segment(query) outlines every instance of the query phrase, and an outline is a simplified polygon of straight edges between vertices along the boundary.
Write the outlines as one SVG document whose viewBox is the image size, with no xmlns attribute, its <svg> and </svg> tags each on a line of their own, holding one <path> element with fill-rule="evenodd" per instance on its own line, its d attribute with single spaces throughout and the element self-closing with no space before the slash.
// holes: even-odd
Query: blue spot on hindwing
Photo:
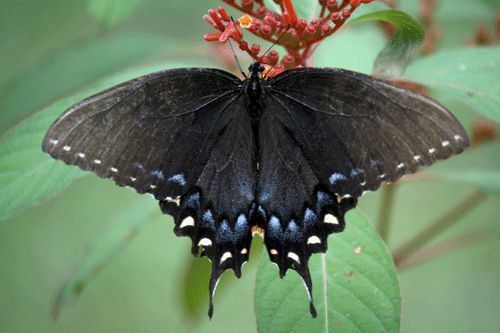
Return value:
<svg viewBox="0 0 500 333">
<path fill-rule="evenodd" d="M 215 220 L 214 220 L 212 212 L 209 210 L 207 210 L 203 215 L 203 224 L 212 228 L 213 229 L 215 229 Z"/>
<path fill-rule="evenodd" d="M 226 220 L 224 220 L 221 224 L 218 231 L 217 230 L 216 239 L 219 242 L 225 242 L 234 241 L 234 237 L 233 233 Z"/>
<path fill-rule="evenodd" d="M 327 205 L 332 203 L 331 197 L 327 193 L 318 191 L 320 192 L 317 193 L 317 201 L 319 206 L 323 207 Z"/>
<path fill-rule="evenodd" d="M 316 211 L 319 215 L 323 210 L 323 208 L 329 205 L 333 205 L 333 201 L 330 195 L 324 192 L 318 191 L 317 194 L 317 200 Z"/>
<path fill-rule="evenodd" d="M 269 221 L 267 233 L 268 235 L 269 236 L 273 238 L 278 239 L 282 237 L 282 231 L 280 223 L 278 218 L 274 216 L 272 216 Z"/>
<path fill-rule="evenodd" d="M 168 181 L 179 184 L 179 185 L 184 186 L 186 185 L 186 181 L 183 174 L 181 173 L 179 174 L 177 174 L 169 178 Z"/>
<path fill-rule="evenodd" d="M 334 173 L 330 176 L 329 180 L 332 185 L 334 185 L 336 182 L 344 180 L 347 180 L 347 177 L 344 175 L 340 173 Z"/>
<path fill-rule="evenodd" d="M 164 180 L 165 178 L 162 170 L 155 170 L 150 172 L 151 176 L 153 176 L 161 180 Z"/>
<path fill-rule="evenodd" d="M 132 165 L 132 167 L 143 171 L 145 170 L 144 165 L 138 162 L 133 162 Z"/>
<path fill-rule="evenodd" d="M 359 168 L 354 168 L 351 172 L 351 177 L 355 177 L 361 174 L 363 174 L 366 172 L 363 169 Z"/>
<path fill-rule="evenodd" d="M 199 209 L 200 203 L 200 194 L 198 193 L 193 193 L 185 199 L 184 204 L 187 208 Z"/>
<path fill-rule="evenodd" d="M 249 229 L 249 226 L 246 219 L 245 215 L 241 214 L 237 219 L 235 227 L 236 238 L 241 239 L 245 237 L 248 233 Z"/>
<path fill-rule="evenodd" d="M 306 229 L 307 229 L 313 226 L 317 219 L 317 218 L 316 214 L 310 209 L 308 207 L 305 211 L 304 216 L 304 225 Z"/>
<path fill-rule="evenodd" d="M 295 242 L 299 240 L 300 239 L 302 234 L 294 220 L 291 220 L 288 225 L 285 235 L 286 240 Z"/>
</svg>

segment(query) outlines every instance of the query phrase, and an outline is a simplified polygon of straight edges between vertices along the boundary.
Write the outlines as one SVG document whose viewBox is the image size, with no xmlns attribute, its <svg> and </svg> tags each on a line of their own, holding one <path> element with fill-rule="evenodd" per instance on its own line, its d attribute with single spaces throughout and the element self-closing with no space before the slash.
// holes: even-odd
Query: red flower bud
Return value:
<svg viewBox="0 0 500 333">
<path fill-rule="evenodd" d="M 222 23 L 220 18 L 218 14 L 214 9 L 210 9 L 208 12 L 208 13 L 212 19 L 215 24 L 216 24 L 216 28 L 219 30 L 224 30 L 224 26 Z"/>
<path fill-rule="evenodd" d="M 357 7 L 362 3 L 369 3 L 373 1 L 374 0 L 349 0 L 349 3 L 351 7 L 351 9 L 355 9 Z"/>
<path fill-rule="evenodd" d="M 221 17 L 224 21 L 229 22 L 231 21 L 231 19 L 224 7 L 219 6 L 218 8 L 218 12 Z"/>
<path fill-rule="evenodd" d="M 260 6 L 257 10 L 257 13 L 262 16 L 264 16 L 265 15 L 267 11 L 265 7 L 264 6 Z"/>
<path fill-rule="evenodd" d="M 260 52 L 260 48 L 261 48 L 259 44 L 252 44 L 251 49 L 250 47 L 250 52 L 255 55 L 256 55 Z"/>
<path fill-rule="evenodd" d="M 264 22 L 268 24 L 273 27 L 277 27 L 281 26 L 281 23 L 275 19 L 272 15 L 266 15 L 264 18 Z"/>
<path fill-rule="evenodd" d="M 312 20 L 311 20 L 310 24 L 316 27 L 319 26 L 320 22 L 318 19 L 314 19 Z"/>
<path fill-rule="evenodd" d="M 349 0 L 349 5 L 350 3 L 351 8 L 355 8 L 357 7 L 361 4 L 362 0 Z"/>
<path fill-rule="evenodd" d="M 288 54 L 283 59 L 282 65 L 283 65 L 285 69 L 289 69 L 294 67 L 295 63 L 295 59 L 292 55 Z"/>
<path fill-rule="evenodd" d="M 328 9 L 333 10 L 338 8 L 338 4 L 336 0 L 327 0 L 326 3 L 326 7 L 327 5 Z"/>
<path fill-rule="evenodd" d="M 248 50 L 248 43 L 243 41 L 239 43 L 239 46 L 241 50 L 246 51 Z"/>
<path fill-rule="evenodd" d="M 208 15 L 204 15 L 203 18 L 206 22 L 213 26 L 214 28 L 222 31 L 224 28 L 221 29 L 220 30 L 218 26 L 212 18 Z"/>
<path fill-rule="evenodd" d="M 267 35 L 269 35 L 272 31 L 272 27 L 266 24 L 263 26 L 262 26 L 261 30 L 262 34 Z"/>
<path fill-rule="evenodd" d="M 336 22 L 340 20 L 341 18 L 340 13 L 338 12 L 333 12 L 330 17 L 333 22 Z"/>
<path fill-rule="evenodd" d="M 206 33 L 203 38 L 207 41 L 209 42 L 218 41 L 220 37 L 221 33 Z"/>
<path fill-rule="evenodd" d="M 310 25 L 306 27 L 306 32 L 312 35 L 316 32 L 316 27 L 312 25 Z"/>
<path fill-rule="evenodd" d="M 308 23 L 307 22 L 305 19 L 299 19 L 297 23 L 296 28 L 299 32 L 302 32 L 306 27 Z"/>
<path fill-rule="evenodd" d="M 273 50 L 271 51 L 270 51 L 268 56 L 269 60 L 269 64 L 271 65 L 275 65 L 279 59 L 279 53 L 277 51 Z"/>
<path fill-rule="evenodd" d="M 286 63 L 292 63 L 294 61 L 294 57 L 291 55 L 289 54 L 285 56 L 283 60 Z"/>
<path fill-rule="evenodd" d="M 254 1 L 252 0 L 242 0 L 242 6 L 245 10 L 250 11 L 252 10 L 254 5 Z"/>
</svg>

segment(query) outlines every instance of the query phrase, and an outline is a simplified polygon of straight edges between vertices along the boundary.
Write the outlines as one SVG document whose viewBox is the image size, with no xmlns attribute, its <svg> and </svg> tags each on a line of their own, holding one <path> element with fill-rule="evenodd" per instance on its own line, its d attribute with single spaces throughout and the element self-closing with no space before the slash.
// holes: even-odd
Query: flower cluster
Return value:
<svg viewBox="0 0 500 333">
<path fill-rule="evenodd" d="M 308 21 L 298 17 L 292 0 L 273 0 L 280 8 L 280 12 L 273 11 L 264 4 L 264 0 L 222 0 L 228 5 L 241 11 L 244 15 L 235 20 L 230 17 L 224 7 L 220 7 L 216 10 L 210 9 L 203 19 L 219 32 L 209 33 L 204 36 L 205 41 L 226 43 L 230 38 L 238 43 L 240 49 L 248 53 L 254 60 L 273 67 L 276 73 L 290 68 L 306 66 L 318 43 L 334 33 L 346 22 L 356 8 L 362 4 L 371 2 L 374 0 L 318 0 L 320 8 L 318 17 Z M 273 50 L 266 54 L 259 44 L 248 45 L 244 38 L 243 29 L 268 42 L 285 47 L 286 53 L 282 58 L 277 51 Z"/>
</svg>

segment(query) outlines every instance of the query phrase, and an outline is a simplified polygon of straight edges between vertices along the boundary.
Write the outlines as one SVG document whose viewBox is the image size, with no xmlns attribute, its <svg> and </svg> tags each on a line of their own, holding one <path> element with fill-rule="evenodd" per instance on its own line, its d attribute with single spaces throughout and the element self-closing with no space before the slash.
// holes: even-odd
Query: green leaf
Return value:
<svg viewBox="0 0 500 333">
<path fill-rule="evenodd" d="M 439 29 L 443 33 L 436 46 L 441 50 L 449 48 L 454 48 L 463 46 L 465 41 L 473 36 L 475 29 L 480 25 L 484 25 L 493 28 L 494 14 L 496 8 L 485 3 L 485 1 L 474 1 L 472 6 L 471 0 L 448 0 L 444 1 L 434 2 L 437 4 L 432 11 L 432 24 Z M 398 9 L 407 13 L 418 20 L 421 16 L 422 10 L 421 1 L 410 1 L 398 1 Z M 490 0 L 497 3 L 499 0 Z"/>
<path fill-rule="evenodd" d="M 440 39 L 439 44 L 439 49 L 454 47 L 454 48 L 463 46 L 465 42 L 473 37 L 478 26 L 485 26 L 489 29 L 494 29 L 494 20 L 495 10 L 499 8 L 498 4 L 498 0 L 492 0 L 497 2 L 496 6 L 492 6 L 482 1 L 474 1 L 473 7 L 470 0 L 454 0 L 452 1 L 440 1 L 440 2 L 433 14 L 434 22 L 444 33 L 444 38 Z"/>
<path fill-rule="evenodd" d="M 356 24 L 369 21 L 383 21 L 391 24 L 395 26 L 397 30 L 393 37 L 386 46 L 379 54 L 374 64 L 373 74 L 377 76 L 390 77 L 398 77 L 403 74 L 407 65 L 410 61 L 424 38 L 424 32 L 419 23 L 414 20 L 411 16 L 403 12 L 395 10 L 385 10 L 360 16 L 349 22 L 352 24 Z"/>
<path fill-rule="evenodd" d="M 51 123 L 61 111 L 70 106 L 76 99 L 70 101 L 62 101 L 55 104 L 23 123 L 0 139 L 0 186 L 0 220 L 4 220 L 36 203 L 53 195 L 61 190 L 78 177 L 84 174 L 80 169 L 70 168 L 42 153 L 41 144 L 43 136 Z"/>
<path fill-rule="evenodd" d="M 74 271 L 68 278 L 62 287 L 57 296 L 53 309 L 53 315 L 56 319 L 62 310 L 71 306 L 75 302 L 82 292 L 95 277 L 102 270 L 110 263 L 112 259 L 121 253 L 133 240 L 151 219 L 152 210 L 157 208 L 156 202 L 145 197 L 142 197 L 125 211 L 120 212 L 113 223 L 91 244 Z"/>
<path fill-rule="evenodd" d="M 435 175 L 445 180 L 464 183 L 472 185 L 477 187 L 491 194 L 498 196 L 500 196 L 500 171 L 496 170 L 487 170 L 483 171 L 473 170 L 466 170 L 464 171 L 448 171 L 444 173 L 435 172 Z"/>
<path fill-rule="evenodd" d="M 352 211 L 347 215 L 346 232 L 329 237 L 329 249 L 326 254 L 313 255 L 309 264 L 314 287 L 313 293 L 318 315 L 315 319 L 310 317 L 307 295 L 300 277 L 293 271 L 283 280 L 279 279 L 277 270 L 266 257 L 262 258 L 257 277 L 255 294 L 257 319 L 260 332 L 333 332 L 337 333 L 370 332 L 398 332 L 400 319 L 400 298 L 398 280 L 390 253 L 374 229 L 358 211 Z"/>
<path fill-rule="evenodd" d="M 56 118 L 66 109 L 79 100 L 119 83 L 135 77 L 166 68 L 185 67 L 185 64 L 170 63 L 161 66 L 145 67 L 117 75 L 91 87 L 83 90 L 78 94 L 70 98 L 58 102 L 36 114 L 11 131 L 5 134 L 0 140 L 0 195 L 0 221 L 5 219 L 28 208 L 39 201 L 49 198 L 60 191 L 84 173 L 77 168 L 66 166 L 62 162 L 54 160 L 42 152 L 41 145 L 45 133 Z"/>
<path fill-rule="evenodd" d="M 16 79 L 9 82 L 2 91 L 2 99 L 0 99 L 0 108 L 3 119 L 0 125 L 0 131 L 4 131 L 11 126 L 40 108 L 45 107 L 57 100 L 76 92 L 92 83 L 128 68 L 153 61 L 160 57 L 164 61 L 168 58 L 173 58 L 176 51 L 172 51 L 172 45 L 178 45 L 179 49 L 188 49 L 186 43 L 178 40 L 157 35 L 133 32 L 111 34 L 105 38 L 80 40 L 41 59 L 27 70 L 20 74 Z M 193 50 L 194 55 L 201 53 Z"/>
<path fill-rule="evenodd" d="M 142 1 L 143 0 L 129 0 L 125 1 L 121 0 L 89 0 L 89 10 L 92 15 L 103 25 L 107 27 L 111 27 L 116 25 L 127 18 L 135 11 Z"/>
<path fill-rule="evenodd" d="M 493 142 L 495 143 L 486 144 L 476 147 L 470 148 L 460 155 L 440 163 L 427 169 L 426 172 L 434 178 L 441 180 L 462 183 L 471 185 L 493 195 L 500 196 L 500 142 Z"/>
<path fill-rule="evenodd" d="M 497 8 L 498 10 L 499 5 L 498 0 L 481 0 L 481 2 L 483 2 L 491 6 L 493 8 L 491 9 Z"/>
<path fill-rule="evenodd" d="M 500 123 L 500 82 L 498 78 L 500 71 L 500 46 L 491 46 L 476 48 L 462 48 L 440 52 L 428 57 L 420 59 L 409 66 L 405 77 L 410 80 L 419 82 L 438 91 L 446 93 L 472 108 L 477 112 Z"/>
</svg>

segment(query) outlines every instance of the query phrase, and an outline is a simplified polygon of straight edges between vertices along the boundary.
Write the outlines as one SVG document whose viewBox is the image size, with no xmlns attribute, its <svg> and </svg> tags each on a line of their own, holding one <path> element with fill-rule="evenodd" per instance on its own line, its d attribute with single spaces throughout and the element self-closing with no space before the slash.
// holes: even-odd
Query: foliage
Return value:
<svg viewBox="0 0 500 333">
<path fill-rule="evenodd" d="M 488 47 L 469 49 L 465 48 L 447 50 L 417 61 L 409 67 L 406 77 L 411 80 L 421 83 L 429 87 L 449 94 L 478 112 L 495 121 L 500 123 L 500 111 L 499 107 L 500 101 L 500 82 L 497 78 L 497 74 L 500 73 L 500 46 L 492 46 Z"/>
<path fill-rule="evenodd" d="M 313 256 L 310 265 L 312 279 L 315 283 L 314 298 L 318 312 L 318 319 L 313 319 L 303 314 L 307 308 L 307 295 L 298 276 L 287 276 L 285 280 L 280 280 L 273 265 L 265 258 L 261 261 L 256 286 L 256 308 L 259 331 L 271 332 L 277 327 L 287 332 L 391 332 L 397 332 L 399 328 L 400 314 L 400 305 L 399 287 L 395 270 L 390 253 L 374 229 L 358 211 L 352 211 L 347 216 L 349 227 L 346 231 L 329 239 L 329 251 L 325 254 Z"/>
<path fill-rule="evenodd" d="M 207 29 L 200 18 L 207 9 L 221 4 L 214 0 L 190 2 L 89 0 L 85 5 L 57 2 L 49 4 L 6 4 L 1 14 L 2 29 L 7 35 L 5 53 L 0 56 L 4 76 L 0 82 L 3 99 L 0 103 L 0 183 L 0 259 L 4 263 L 0 278 L 2 296 L 0 320 L 5 331 L 158 331 L 166 329 L 187 332 L 256 331 L 251 294 L 256 289 L 256 310 L 260 332 L 273 331 L 273 325 L 280 320 L 291 331 L 306 331 L 315 325 L 324 327 L 324 317 L 314 321 L 307 317 L 305 294 L 297 278 L 291 274 L 282 281 L 274 281 L 276 276 L 266 257 L 261 262 L 254 285 L 255 266 L 246 267 L 243 280 L 226 287 L 233 277 L 225 277 L 218 288 L 217 314 L 210 324 L 205 317 L 206 286 L 194 291 L 209 273 L 203 265 L 195 275 L 187 260 L 190 244 L 173 236 L 170 219 L 162 218 L 168 226 L 145 224 L 150 220 L 149 203 L 141 201 L 127 207 L 133 194 L 91 177 L 85 177 L 58 196 L 72 181 L 83 175 L 81 171 L 50 159 L 39 151 L 41 138 L 52 121 L 71 103 L 120 81 L 162 68 L 213 64 L 227 53 L 217 45 L 195 44 Z M 488 193 L 479 203 L 465 212 L 457 225 L 436 236 L 435 244 L 427 249 L 456 248 L 460 250 L 400 274 L 403 298 L 402 332 L 441 331 L 494 331 L 499 325 L 496 312 L 499 296 L 495 286 L 499 270 L 490 261 L 498 252 L 498 199 L 500 179 L 498 172 L 498 141 L 483 145 L 478 143 L 462 155 L 427 169 L 414 181 L 397 185 L 389 244 L 404 244 L 475 189 Z M 399 4 L 413 19 L 394 11 L 380 11 L 380 4 L 359 5 L 351 20 L 315 50 L 313 62 L 327 67 L 345 63 L 349 68 L 367 72 L 381 50 L 374 71 L 382 75 L 399 76 L 406 70 L 402 79 L 413 81 L 436 95 L 470 130 L 481 115 L 497 124 L 500 120 L 498 68 L 500 53 L 498 46 L 468 47 L 463 41 L 474 38 L 475 28 L 480 24 L 492 28 L 494 1 L 482 0 L 473 6 L 466 0 L 444 0 L 431 17 L 442 30 L 443 36 L 434 53 L 407 63 L 421 36 L 414 22 L 420 18 L 419 0 L 407 0 Z M 349 215 L 346 233 L 331 237 L 328 256 L 314 258 L 315 295 L 319 316 L 323 316 L 322 279 L 322 258 L 331 272 L 328 276 L 329 327 L 334 327 L 341 313 L 352 314 L 359 331 L 374 331 L 378 310 L 387 309 L 382 331 L 397 331 L 399 307 L 396 275 L 383 244 L 362 216 L 357 212 Z M 47 318 L 56 290 L 63 290 L 59 305 L 71 304 L 79 294 L 81 281 L 86 285 L 95 280 L 72 310 L 63 313 L 57 326 Z M 368 220 L 375 223 L 383 193 L 376 192 L 361 199 L 360 208 Z M 297 15 L 311 21 L 309 15 L 322 11 L 316 1 L 308 0 L 296 6 Z M 68 269 L 91 239 L 95 239 L 66 285 L 62 288 Z M 396 25 L 400 32 L 395 34 L 377 24 L 354 24 L 369 19 L 381 19 Z M 389 300 L 368 297 L 368 285 L 373 282 L 390 295 Z M 460 241 L 464 234 L 480 240 L 481 246 Z M 111 218 L 118 222 L 104 233 L 101 225 Z M 280 308 L 278 304 L 289 290 L 290 301 Z M 367 308 L 361 306 L 358 299 L 377 303 Z M 359 244 L 362 248 L 362 256 L 351 251 Z M 281 8 L 272 1 L 264 1 L 277 11 Z M 139 231 L 134 242 L 126 236 Z M 489 140 L 499 141 L 494 130 Z M 54 197 L 42 206 L 29 207 Z M 364 314 L 372 306 L 376 315 Z M 367 262 L 356 263 L 365 253 Z M 254 252 L 251 260 L 255 262 L 259 253 Z M 371 281 L 363 279 L 366 269 Z M 383 275 L 391 282 L 382 284 Z"/>
<path fill-rule="evenodd" d="M 424 38 L 424 32 L 418 22 L 414 20 L 407 14 L 403 12 L 392 10 L 386 10 L 367 14 L 352 20 L 349 24 L 355 24 L 375 20 L 387 22 L 396 27 L 397 31 L 388 43 L 386 47 L 381 51 L 374 64 L 373 74 L 377 76 L 394 77 L 398 77 L 402 75 L 407 65 L 418 49 Z"/>
<path fill-rule="evenodd" d="M 151 214 L 147 213 L 152 210 L 153 206 L 151 201 L 147 201 L 143 197 L 120 214 L 114 222 L 90 247 L 78 264 L 77 268 L 68 278 L 61 289 L 54 304 L 53 313 L 54 317 L 58 317 L 62 309 L 73 304 L 87 286 L 88 282 L 94 278 L 98 273 L 138 235 L 147 223 L 151 221 Z"/>
<path fill-rule="evenodd" d="M 113 0 L 89 0 L 89 12 L 103 25 L 108 28 L 118 24 L 123 20 L 130 16 L 136 9 L 140 4 L 143 0 L 129 0 L 125 2 L 121 1 Z"/>
</svg>

